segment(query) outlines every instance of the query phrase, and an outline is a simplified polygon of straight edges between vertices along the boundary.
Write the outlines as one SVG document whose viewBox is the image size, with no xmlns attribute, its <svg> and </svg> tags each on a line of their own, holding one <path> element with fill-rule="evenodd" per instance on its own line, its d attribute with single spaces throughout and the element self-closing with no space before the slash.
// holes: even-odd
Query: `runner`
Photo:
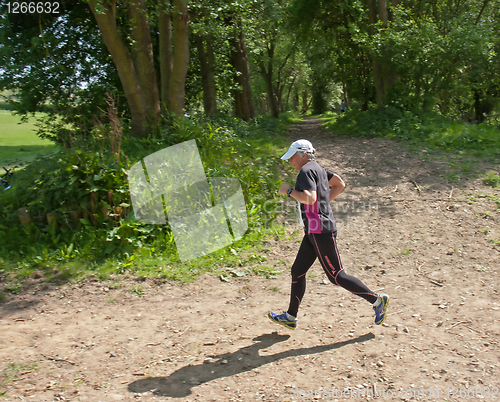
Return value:
<svg viewBox="0 0 500 402">
<path fill-rule="evenodd" d="M 315 160 L 313 145 L 308 141 L 303 139 L 294 142 L 281 159 L 286 160 L 290 159 L 290 162 L 299 173 L 294 188 L 285 183 L 279 189 L 279 194 L 286 194 L 300 203 L 301 216 L 304 224 L 305 234 L 294 263 L 291 269 L 292 280 L 290 302 L 288 311 L 280 313 L 269 312 L 268 316 L 272 321 L 294 330 L 297 325 L 297 316 L 300 304 L 304 295 L 306 286 L 306 273 L 314 262 L 318 258 L 329 280 L 333 283 L 363 298 L 372 304 L 375 312 L 375 324 L 379 325 L 383 323 L 386 317 L 389 300 L 389 296 L 385 294 L 377 294 L 372 291 L 357 278 L 347 274 L 342 266 L 336 243 L 337 230 L 330 203 L 336 197 L 342 192 L 346 185 L 339 176 L 321 167 Z"/>
</svg>

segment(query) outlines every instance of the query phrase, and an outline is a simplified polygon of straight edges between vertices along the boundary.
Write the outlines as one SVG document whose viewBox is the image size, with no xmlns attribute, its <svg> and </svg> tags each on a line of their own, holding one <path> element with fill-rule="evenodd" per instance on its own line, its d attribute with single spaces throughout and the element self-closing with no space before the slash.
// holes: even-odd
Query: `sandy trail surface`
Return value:
<svg viewBox="0 0 500 402">
<path fill-rule="evenodd" d="M 266 319 L 267 311 L 287 308 L 290 284 L 289 270 L 301 238 L 292 224 L 286 237 L 269 239 L 262 257 L 283 274 L 269 280 L 252 274 L 224 281 L 208 274 L 191 284 L 113 279 L 102 283 L 90 278 L 81 283 L 58 285 L 36 283 L 20 295 L 9 295 L 0 305 L 0 394 L 4 400 L 45 401 L 225 401 L 374 400 L 464 401 L 500 399 L 500 342 L 499 247 L 488 240 L 500 238 L 499 190 L 484 185 L 480 179 L 470 179 L 455 187 L 444 179 L 450 169 L 445 159 L 427 158 L 404 150 L 399 144 L 383 139 L 339 138 L 320 130 L 318 120 L 309 119 L 290 128 L 290 140 L 309 138 L 317 150 L 318 163 L 341 175 L 349 186 L 332 205 L 339 225 L 338 246 L 345 270 L 363 280 L 371 289 L 391 295 L 388 319 L 382 326 L 374 325 L 373 309 L 367 302 L 329 283 L 317 262 L 309 272 L 306 292 L 299 314 L 299 327 L 293 332 Z"/>
</svg>

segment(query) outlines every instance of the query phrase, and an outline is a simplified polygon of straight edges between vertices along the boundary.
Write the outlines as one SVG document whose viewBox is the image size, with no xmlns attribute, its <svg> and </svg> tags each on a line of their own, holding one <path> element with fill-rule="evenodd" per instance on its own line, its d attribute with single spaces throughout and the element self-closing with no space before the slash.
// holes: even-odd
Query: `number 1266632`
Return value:
<svg viewBox="0 0 500 402">
<path fill-rule="evenodd" d="M 60 3 L 56 2 L 7 2 L 7 13 L 10 14 L 59 14 Z"/>
</svg>

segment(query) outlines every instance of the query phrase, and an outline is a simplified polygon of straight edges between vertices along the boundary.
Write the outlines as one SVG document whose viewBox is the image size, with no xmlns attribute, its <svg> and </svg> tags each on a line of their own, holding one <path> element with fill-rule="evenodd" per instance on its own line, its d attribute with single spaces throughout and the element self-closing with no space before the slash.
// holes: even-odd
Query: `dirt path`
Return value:
<svg viewBox="0 0 500 402">
<path fill-rule="evenodd" d="M 372 308 L 364 301 L 328 283 L 318 264 L 311 269 L 296 331 L 289 331 L 267 320 L 267 311 L 287 307 L 289 292 L 289 268 L 298 246 L 298 236 L 268 241 L 267 262 L 284 272 L 275 279 L 248 276 L 225 282 L 208 275 L 189 285 L 141 283 L 143 296 L 133 292 L 137 283 L 88 281 L 78 284 L 52 288 L 34 287 L 30 292 L 8 298 L 0 306 L 0 392 L 5 400 L 46 401 L 266 401 L 367 399 L 373 392 L 377 400 L 418 400 L 422 401 L 473 400 L 482 394 L 487 400 L 500 398 L 500 339 L 499 250 L 487 239 L 500 237 L 500 214 L 494 199 L 500 192 L 484 186 L 480 180 L 473 180 L 456 189 L 440 178 L 447 168 L 443 161 L 423 162 L 419 156 L 405 153 L 399 145 L 382 139 L 337 138 L 319 130 L 318 121 L 310 120 L 291 128 L 290 139 L 309 138 L 317 149 L 319 163 L 343 176 L 349 186 L 333 206 L 339 225 L 338 245 L 345 269 L 363 280 L 371 288 L 391 295 L 390 314 L 383 326 L 374 326 Z"/>
</svg>

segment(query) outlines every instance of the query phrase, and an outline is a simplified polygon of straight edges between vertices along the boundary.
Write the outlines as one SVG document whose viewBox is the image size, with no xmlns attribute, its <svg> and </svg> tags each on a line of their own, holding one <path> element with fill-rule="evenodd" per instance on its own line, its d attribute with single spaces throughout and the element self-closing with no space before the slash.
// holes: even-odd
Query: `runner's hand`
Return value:
<svg viewBox="0 0 500 402">
<path fill-rule="evenodd" d="M 291 186 L 285 183 L 284 183 L 280 186 L 279 190 L 279 194 L 281 194 L 285 195 L 288 189 L 292 187 Z"/>
</svg>

